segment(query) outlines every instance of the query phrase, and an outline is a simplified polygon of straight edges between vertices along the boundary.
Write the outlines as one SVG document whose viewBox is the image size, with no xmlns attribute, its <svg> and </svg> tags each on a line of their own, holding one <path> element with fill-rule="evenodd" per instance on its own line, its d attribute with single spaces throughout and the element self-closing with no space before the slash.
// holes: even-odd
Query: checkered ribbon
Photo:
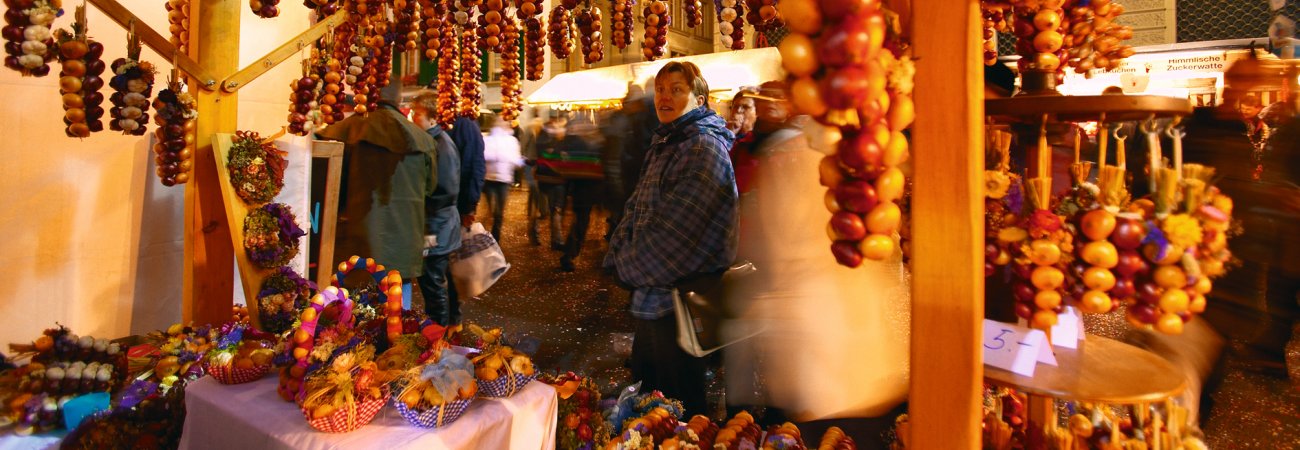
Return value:
<svg viewBox="0 0 1300 450">
<path fill-rule="evenodd" d="M 459 399 L 424 410 L 414 410 L 410 408 L 402 401 L 395 401 L 394 403 L 400 415 L 413 425 L 423 428 L 439 428 L 447 426 L 457 420 L 467 409 L 473 399 Z"/>
</svg>

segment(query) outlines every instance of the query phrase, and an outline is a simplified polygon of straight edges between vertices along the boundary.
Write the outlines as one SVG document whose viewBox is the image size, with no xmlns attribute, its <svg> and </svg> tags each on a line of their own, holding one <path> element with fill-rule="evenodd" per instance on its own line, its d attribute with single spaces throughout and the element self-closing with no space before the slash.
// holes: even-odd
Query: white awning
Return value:
<svg viewBox="0 0 1300 450">
<path fill-rule="evenodd" d="M 785 79 L 779 52 L 775 47 L 723 52 L 643 62 L 564 73 L 555 76 L 539 89 L 526 98 L 529 105 L 592 106 L 615 104 L 626 96 L 629 82 L 644 86 L 663 65 L 671 61 L 689 61 L 699 66 L 713 96 L 726 97 L 745 86 L 756 86 L 766 81 Z"/>
</svg>

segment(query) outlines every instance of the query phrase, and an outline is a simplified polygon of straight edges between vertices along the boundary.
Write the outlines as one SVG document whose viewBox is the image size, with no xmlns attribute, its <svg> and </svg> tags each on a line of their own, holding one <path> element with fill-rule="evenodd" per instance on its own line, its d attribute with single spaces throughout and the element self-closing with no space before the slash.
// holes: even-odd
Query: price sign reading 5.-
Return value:
<svg viewBox="0 0 1300 450">
<path fill-rule="evenodd" d="M 1032 378 L 1036 366 L 1039 362 L 1056 365 L 1056 361 L 1046 337 L 1042 331 L 1011 324 L 993 321 L 985 319 L 983 330 L 983 355 L 985 364 Z"/>
</svg>

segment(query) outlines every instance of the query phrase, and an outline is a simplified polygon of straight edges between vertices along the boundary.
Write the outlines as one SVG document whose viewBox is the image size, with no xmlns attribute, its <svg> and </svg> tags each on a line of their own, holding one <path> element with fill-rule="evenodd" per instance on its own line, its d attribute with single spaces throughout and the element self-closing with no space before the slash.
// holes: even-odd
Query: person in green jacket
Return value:
<svg viewBox="0 0 1300 450">
<path fill-rule="evenodd" d="M 372 258 L 389 269 L 400 271 L 404 280 L 416 279 L 422 272 L 425 223 L 425 199 L 436 187 L 436 142 L 430 134 L 418 127 L 399 111 L 397 105 L 400 101 L 400 82 L 395 81 L 381 91 L 381 100 L 377 109 L 365 115 L 355 114 L 318 132 L 319 138 L 344 142 L 344 164 L 340 203 L 343 207 L 340 215 L 335 254 L 344 259 L 354 255 Z M 404 308 L 410 309 L 409 293 L 403 303 Z M 411 292 L 410 286 L 404 286 L 403 293 Z"/>
</svg>

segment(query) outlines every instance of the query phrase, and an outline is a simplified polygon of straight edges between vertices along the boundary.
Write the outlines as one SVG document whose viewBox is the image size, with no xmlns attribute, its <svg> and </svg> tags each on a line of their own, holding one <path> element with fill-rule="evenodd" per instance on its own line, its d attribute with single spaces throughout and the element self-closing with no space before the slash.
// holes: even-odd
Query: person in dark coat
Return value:
<svg viewBox="0 0 1300 450">
<path fill-rule="evenodd" d="M 570 226 L 568 235 L 565 241 L 560 264 L 562 271 L 571 272 L 575 270 L 573 262 L 580 252 L 588 230 L 593 207 L 600 201 L 605 187 L 602 168 L 593 166 L 600 164 L 600 135 L 595 126 L 589 119 L 580 118 L 568 122 L 566 136 L 560 146 L 562 152 L 570 162 L 570 168 L 579 164 L 594 170 L 577 170 L 565 174 L 566 185 L 564 190 L 570 194 L 574 219 Z"/>
<path fill-rule="evenodd" d="M 542 133 L 538 136 L 535 146 L 538 157 L 538 162 L 536 167 L 535 178 L 544 203 L 543 214 L 549 222 L 550 234 L 550 245 L 553 250 L 562 251 L 564 247 L 562 230 L 565 199 L 565 180 L 561 174 L 555 170 L 553 163 L 560 160 L 560 144 L 565 137 L 565 120 L 558 117 L 553 117 L 544 125 Z"/>
<path fill-rule="evenodd" d="M 460 166 L 461 170 L 460 189 L 457 199 L 457 208 L 462 220 L 462 224 L 467 227 L 476 221 L 476 213 L 485 180 L 486 168 L 484 153 L 484 140 L 478 123 L 473 117 L 461 116 L 454 121 L 452 128 L 448 133 L 453 141 L 460 156 L 461 162 Z"/>
<path fill-rule="evenodd" d="M 418 279 L 419 286 L 424 299 L 424 311 L 435 322 L 444 326 L 459 323 L 461 317 L 457 292 L 449 272 L 449 258 L 451 253 L 461 247 L 461 223 L 456 204 L 460 188 L 460 157 L 450 137 L 437 123 L 437 92 L 426 91 L 418 94 L 411 103 L 412 119 L 419 127 L 424 128 L 436 140 L 437 182 L 434 192 L 425 199 L 426 226 L 425 235 L 424 268 Z"/>
<path fill-rule="evenodd" d="M 432 193 L 437 180 L 434 154 L 436 146 L 433 137 L 407 119 L 398 109 L 396 102 L 400 101 L 400 83 L 394 83 L 381 91 L 382 98 L 377 109 L 365 115 L 355 114 L 318 132 L 319 138 L 344 142 L 345 158 L 342 178 L 346 180 L 335 252 L 343 258 L 353 256 L 370 257 L 391 269 L 398 270 L 405 279 L 413 279 L 422 271 L 425 227 L 425 198 Z"/>
</svg>

